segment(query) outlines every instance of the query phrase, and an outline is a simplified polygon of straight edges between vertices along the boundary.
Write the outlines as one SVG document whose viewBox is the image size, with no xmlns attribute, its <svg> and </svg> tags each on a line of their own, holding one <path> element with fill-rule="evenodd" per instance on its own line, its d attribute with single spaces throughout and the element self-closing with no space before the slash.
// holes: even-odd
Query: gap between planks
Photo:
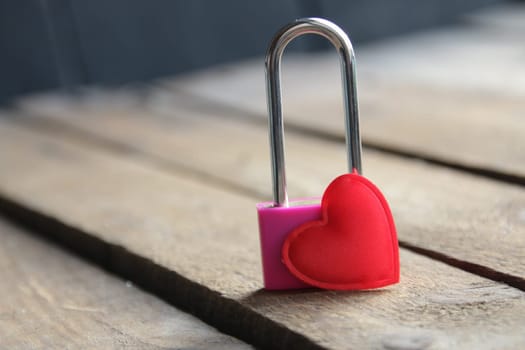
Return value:
<svg viewBox="0 0 525 350">
<path fill-rule="evenodd" d="M 0 141 L 17 149 L 17 157 L 1 146 L 0 151 L 7 167 L 0 172 L 3 196 L 16 199 L 4 207 L 27 224 L 32 224 L 90 256 L 122 276 L 130 276 L 143 287 L 216 325 L 258 345 L 270 348 L 319 348 L 316 344 L 297 334 L 306 334 L 320 345 L 335 348 L 393 348 L 417 343 L 419 348 L 482 347 L 490 348 L 496 344 L 517 347 L 525 342 L 521 327 L 525 319 L 525 295 L 520 291 L 505 287 L 423 257 L 402 250 L 403 282 L 395 287 L 373 292 L 341 293 L 311 290 L 279 293 L 269 293 L 258 289 L 258 249 L 251 201 L 194 180 L 161 173 L 99 150 L 88 149 L 79 142 L 65 137 L 47 136 L 35 130 L 2 125 Z M 192 215 L 197 209 L 208 219 L 195 221 Z M 29 170 L 38 171 L 36 178 Z"/>
<path fill-rule="evenodd" d="M 66 253 L 54 245 L 5 221 L 0 218 L 0 271 L 2 278 L 0 285 L 0 349 L 86 349 L 90 348 L 113 349 L 122 347 L 147 349 L 178 348 L 251 349 L 248 345 L 219 332 L 191 316 L 172 307 L 157 298 L 138 289 L 129 282 L 109 275 L 101 270 Z"/>
<path fill-rule="evenodd" d="M 450 157 L 442 156 L 419 149 L 404 147 L 398 147 L 396 143 L 386 143 L 382 140 L 367 138 L 365 137 L 362 141 L 363 147 L 390 155 L 416 160 L 424 161 L 430 164 L 441 166 L 498 181 L 525 186 L 525 176 L 520 174 L 507 171 L 482 164 L 459 162 Z M 231 104 L 225 103 L 219 99 L 213 99 L 206 96 L 199 95 L 175 86 L 170 86 L 170 84 L 165 85 L 170 87 L 170 93 L 175 93 L 192 100 L 201 102 L 200 108 L 209 108 L 209 112 L 219 112 L 221 118 L 228 118 L 244 122 L 251 122 L 258 125 L 267 125 L 266 116 L 259 113 L 238 107 Z M 289 120 L 285 118 L 285 126 L 287 131 L 308 137 L 314 137 L 329 142 L 341 143 L 346 141 L 344 135 L 325 128 L 315 128 L 310 125 L 306 125 L 297 118 Z"/>
<path fill-rule="evenodd" d="M 105 241 L 93 234 L 80 230 L 42 212 L 34 210 L 0 195 L 0 212 L 4 219 L 52 241 L 83 259 L 88 261 L 121 278 L 131 281 L 138 286 L 176 307 L 197 317 L 206 323 L 225 333 L 259 347 L 271 349 L 308 349 L 319 350 L 326 349 L 303 336 L 269 320 L 261 315 L 250 313 L 248 308 L 232 300 L 222 298 L 220 294 L 201 285 L 163 266 L 148 258 L 129 251 L 123 246 Z M 267 339 L 260 338 L 253 332 L 262 329 L 272 334 Z M 232 322 L 231 320 L 249 321 L 249 324 L 240 326 L 238 322 Z"/>
</svg>

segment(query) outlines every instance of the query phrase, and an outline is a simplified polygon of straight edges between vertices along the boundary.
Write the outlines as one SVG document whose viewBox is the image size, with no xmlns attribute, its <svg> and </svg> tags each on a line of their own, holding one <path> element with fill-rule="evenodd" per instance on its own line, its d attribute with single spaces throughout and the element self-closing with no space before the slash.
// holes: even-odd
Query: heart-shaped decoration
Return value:
<svg viewBox="0 0 525 350">
<path fill-rule="evenodd" d="M 387 202 L 377 187 L 364 177 L 355 173 L 342 175 L 333 180 L 327 188 L 322 199 L 322 219 L 305 223 L 293 230 L 286 239 L 282 249 L 283 262 L 294 276 L 310 285 L 325 289 L 344 290 L 353 290 L 377 288 L 399 282 L 399 258 L 397 237 L 393 218 Z"/>
</svg>

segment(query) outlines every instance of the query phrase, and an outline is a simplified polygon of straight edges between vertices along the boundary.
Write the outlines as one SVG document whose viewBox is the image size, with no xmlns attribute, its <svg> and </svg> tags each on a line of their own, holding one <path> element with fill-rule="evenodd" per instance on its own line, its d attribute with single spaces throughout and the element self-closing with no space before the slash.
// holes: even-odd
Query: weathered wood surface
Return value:
<svg viewBox="0 0 525 350">
<path fill-rule="evenodd" d="M 357 70 L 363 139 L 366 145 L 423 158 L 440 163 L 525 183 L 525 98 L 525 65 L 522 54 L 525 26 L 518 24 L 525 21 L 525 4 L 516 4 L 507 13 L 512 11 L 514 20 L 504 25 L 501 15 L 490 21 L 490 13 L 470 17 L 461 25 L 388 40 L 357 48 Z M 343 129 L 339 66 L 334 52 L 318 55 L 285 57 L 283 67 L 283 87 L 285 123 L 294 128 L 304 128 L 343 139 Z M 262 58 L 241 64 L 237 63 L 212 69 L 164 82 L 169 88 L 223 104 L 223 109 L 236 116 L 266 118 L 266 110 L 263 62 Z"/>
<path fill-rule="evenodd" d="M 108 266 L 123 275 L 132 276 L 138 283 L 168 299 L 172 298 L 208 321 L 235 332 L 259 346 L 278 348 L 306 348 L 318 345 L 336 349 L 359 348 L 417 348 L 421 349 L 519 347 L 525 344 L 525 294 L 518 290 L 462 271 L 405 250 L 401 251 L 402 283 L 379 291 L 354 293 L 323 292 L 318 290 L 272 293 L 261 290 L 257 229 L 253 199 L 232 192 L 230 187 L 222 188 L 213 180 L 208 183 L 172 168 L 169 172 L 152 169 L 151 165 L 123 155 L 116 156 L 78 140 L 77 136 L 57 132 L 47 135 L 38 130 L 0 122 L 0 195 L 47 217 L 40 225 L 67 228 L 59 237 L 64 241 L 83 238 L 86 246 L 92 236 L 99 244 L 93 244 L 89 253 L 100 256 Z"/>
<path fill-rule="evenodd" d="M 189 348 L 196 349 L 247 349 L 251 347 L 214 329 L 193 317 L 178 310 L 124 281 L 111 276 L 99 269 L 80 260 L 4 221 L 0 220 L 0 337 L 0 349 L 114 349 L 118 348 L 137 349 Z"/>
<path fill-rule="evenodd" d="M 150 89 L 148 95 L 137 95 L 131 92 L 97 94 L 74 100 L 58 96 L 36 99 L 32 113 L 41 119 L 30 118 L 29 123 L 49 124 L 48 128 L 67 129 L 74 135 L 79 134 L 91 141 L 118 151 L 126 150 L 148 162 L 195 173 L 203 179 L 251 196 L 254 200 L 269 200 L 271 195 L 268 147 L 265 127 L 230 119 L 212 106 L 174 94 L 168 96 L 161 90 Z M 424 249 L 425 253 L 479 274 L 508 283 L 525 290 L 525 191 L 522 187 L 493 181 L 437 166 L 366 150 L 364 156 L 364 173 L 381 187 L 390 202 L 398 227 L 398 234 L 402 245 Z M 342 145 L 289 133 L 286 140 L 289 189 L 292 197 L 320 195 L 332 178 L 346 170 L 344 151 Z"/>
</svg>

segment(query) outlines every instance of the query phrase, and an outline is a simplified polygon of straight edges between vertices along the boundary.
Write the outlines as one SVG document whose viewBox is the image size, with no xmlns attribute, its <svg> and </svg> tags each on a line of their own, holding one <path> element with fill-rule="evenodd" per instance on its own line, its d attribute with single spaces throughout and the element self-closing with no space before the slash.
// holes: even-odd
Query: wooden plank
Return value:
<svg viewBox="0 0 525 350">
<path fill-rule="evenodd" d="M 523 117 L 525 108 L 525 65 L 522 58 L 522 39 L 525 34 L 525 26 L 504 26 L 488 21 L 471 19 L 462 26 L 409 35 L 357 48 L 357 66 L 363 140 L 369 146 L 419 157 L 440 163 L 481 172 L 525 184 L 525 121 Z M 339 66 L 334 52 L 324 54 L 305 56 L 286 56 L 283 65 L 283 85 L 285 121 L 290 127 L 304 128 L 343 139 L 343 134 Z M 259 59 L 222 66 L 166 81 L 168 88 L 220 103 L 233 114 L 266 119 L 263 61 Z M 513 6 L 514 22 L 525 19 L 525 4 Z"/>
<path fill-rule="evenodd" d="M 490 348 L 503 345 L 512 348 L 525 343 L 525 335 L 522 331 L 525 320 L 525 294 L 519 290 L 490 281 L 407 251 L 401 251 L 402 282 L 396 286 L 373 292 L 341 293 L 314 290 L 274 293 L 262 291 L 254 200 L 221 188 L 212 182 L 205 183 L 173 171 L 168 174 L 122 156 L 118 157 L 81 143 L 77 137 L 59 134 L 45 135 L 38 131 L 21 128 L 6 122 L 0 122 L 0 192 L 2 197 L 41 214 L 41 230 L 47 225 L 65 229 L 60 236 L 63 241 L 83 240 L 80 251 L 92 242 L 90 253 L 104 260 L 107 265 L 167 299 L 172 298 L 203 318 L 253 341 L 256 346 L 271 348 L 317 348 L 321 346 L 337 349 L 356 348 L 407 348 L 411 343 L 420 348 Z"/>
<path fill-rule="evenodd" d="M 245 349 L 251 347 L 214 329 L 193 317 L 178 310 L 124 281 L 111 276 L 99 269 L 80 260 L 4 221 L 0 219 L 0 273 L 2 280 L 0 287 L 0 347 L 4 349 L 62 349 L 66 348 L 85 349 L 91 348 L 104 349 L 124 348 L 137 349 L 190 348 Z"/>
<path fill-rule="evenodd" d="M 149 91 L 148 97 L 134 95 L 130 92 L 95 94 L 76 101 L 58 96 L 34 100 L 33 112 L 45 118 L 41 123 L 50 122 L 50 129 L 68 127 L 73 137 L 83 136 L 116 150 L 123 150 L 155 165 L 197 173 L 202 178 L 251 196 L 254 200 L 269 199 L 271 195 L 269 161 L 266 131 L 259 125 L 253 125 L 226 118 L 217 118 L 221 111 L 175 94 L 168 97 L 161 92 Z M 522 215 L 525 204 L 525 190 L 517 186 L 501 183 L 416 161 L 387 156 L 367 149 L 364 154 L 365 174 L 380 186 L 389 200 L 398 226 L 398 234 L 402 245 L 487 277 L 506 282 L 525 291 L 525 223 Z M 331 179 L 345 171 L 345 158 L 342 145 L 290 133 L 286 136 L 289 188 L 292 197 L 320 195 Z"/>
</svg>

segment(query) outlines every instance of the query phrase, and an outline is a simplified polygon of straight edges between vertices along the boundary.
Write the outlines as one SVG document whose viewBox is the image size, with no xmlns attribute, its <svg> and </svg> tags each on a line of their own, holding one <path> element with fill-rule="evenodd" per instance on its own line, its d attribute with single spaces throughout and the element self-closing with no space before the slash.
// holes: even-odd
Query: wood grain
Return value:
<svg viewBox="0 0 525 350">
<path fill-rule="evenodd" d="M 402 281 L 399 285 L 373 292 L 341 293 L 313 290 L 273 293 L 261 290 L 256 218 L 253 200 L 191 177 L 157 170 L 148 165 L 100 151 L 66 135 L 55 134 L 48 136 L 40 132 L 0 122 L 0 190 L 1 196 L 40 213 L 44 224 L 64 228 L 61 240 L 93 237 L 101 251 L 90 251 L 94 255 L 99 254 L 107 266 L 135 279 L 144 287 L 177 301 L 209 321 L 238 332 L 242 337 L 251 339 L 258 346 L 272 348 L 314 348 L 318 345 L 336 349 L 359 348 L 406 348 L 411 344 L 420 349 L 519 347 L 525 343 L 525 336 L 522 331 L 525 320 L 525 294 L 519 290 L 487 280 L 404 250 L 401 254 Z M 308 340 L 298 341 L 303 334 Z"/>
<path fill-rule="evenodd" d="M 525 120 L 524 116 L 525 104 L 525 68 L 522 49 L 522 39 L 525 34 L 525 26 L 513 25 L 501 25 L 502 20 L 490 20 L 490 11 L 485 15 L 472 16 L 463 25 L 396 38 L 357 48 L 357 66 L 362 135 L 365 145 L 397 153 L 419 157 L 439 163 L 488 174 L 525 184 Z M 306 129 L 343 139 L 342 110 L 339 65 L 334 52 L 324 54 L 285 57 L 283 65 L 283 89 L 285 121 L 292 128 Z M 263 63 L 261 59 L 231 64 L 165 81 L 168 88 L 222 104 L 229 113 L 249 117 L 266 118 L 266 108 Z M 525 20 L 525 5 L 517 4 L 512 7 L 513 23 Z"/>
<path fill-rule="evenodd" d="M 2 279 L 0 286 L 0 347 L 4 349 L 113 349 L 117 348 L 138 349 L 190 348 L 239 349 L 247 349 L 251 347 L 231 337 L 224 335 L 188 314 L 182 312 L 134 287 L 131 282 L 118 279 L 91 265 L 80 260 L 4 221 L 0 219 L 0 275 Z"/>
<path fill-rule="evenodd" d="M 147 97 L 128 92 L 97 94 L 74 101 L 66 97 L 52 96 L 35 100 L 34 104 L 39 103 L 40 124 L 50 123 L 47 128 L 68 129 L 72 137 L 83 136 L 85 140 L 119 152 L 125 152 L 169 171 L 171 166 L 207 181 L 251 197 L 255 200 L 269 200 L 271 195 L 269 161 L 266 131 L 264 127 L 230 119 L 219 111 L 176 94 L 167 96 L 163 90 L 156 91 L 152 89 Z M 364 155 L 365 174 L 381 187 L 390 203 L 398 226 L 398 234 L 402 244 L 425 254 L 487 277 L 506 282 L 525 291 L 525 190 L 520 187 L 493 181 L 417 161 L 388 156 L 384 154 L 367 150 Z M 344 150 L 340 144 L 289 133 L 286 140 L 289 189 L 291 197 L 318 196 L 335 176 L 346 171 Z M 36 126 L 36 118 L 31 118 L 29 123 Z"/>
</svg>

